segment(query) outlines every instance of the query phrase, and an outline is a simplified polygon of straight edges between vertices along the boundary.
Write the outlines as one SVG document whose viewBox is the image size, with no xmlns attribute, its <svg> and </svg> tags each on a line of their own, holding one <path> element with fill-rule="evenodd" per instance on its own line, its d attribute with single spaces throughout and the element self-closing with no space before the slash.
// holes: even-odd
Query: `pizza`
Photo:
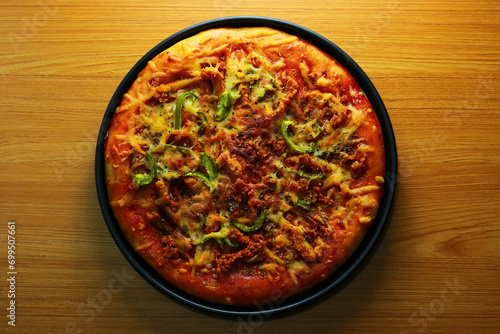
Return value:
<svg viewBox="0 0 500 334">
<path fill-rule="evenodd" d="M 220 28 L 204 31 L 178 42 L 149 61 L 123 98 L 112 119 L 105 144 L 105 175 L 110 204 L 121 230 L 133 248 L 169 283 L 198 298 L 215 304 L 249 306 L 268 301 L 277 296 L 284 299 L 311 288 L 331 276 L 355 251 L 375 217 L 383 194 L 385 159 L 382 131 L 372 106 L 353 76 L 333 58 L 312 44 L 296 36 L 265 27 L 246 28 Z"/>
</svg>

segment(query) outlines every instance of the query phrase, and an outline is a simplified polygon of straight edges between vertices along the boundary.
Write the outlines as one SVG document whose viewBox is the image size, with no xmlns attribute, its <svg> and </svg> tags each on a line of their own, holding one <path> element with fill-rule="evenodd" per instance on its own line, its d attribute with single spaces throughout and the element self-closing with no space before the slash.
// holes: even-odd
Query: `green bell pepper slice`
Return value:
<svg viewBox="0 0 500 334">
<path fill-rule="evenodd" d="M 150 150 L 149 149 L 146 153 L 146 158 L 149 166 L 147 167 L 150 169 L 150 173 L 146 175 L 142 174 L 135 174 L 134 177 L 136 183 L 140 186 L 144 186 L 150 184 L 154 179 L 157 175 L 158 171 L 156 162 Z"/>
<path fill-rule="evenodd" d="M 184 102 L 187 97 L 193 101 L 198 97 L 195 93 L 191 92 L 184 92 L 178 98 L 176 106 L 174 110 L 174 129 L 180 129 L 181 127 L 182 120 L 181 113 Z"/>
<path fill-rule="evenodd" d="M 245 225 L 233 220 L 230 220 L 230 223 L 242 232 L 252 232 L 256 231 L 261 228 L 264 222 L 266 217 L 266 212 L 262 211 L 258 218 L 254 221 L 253 225 L 249 226 Z"/>
<path fill-rule="evenodd" d="M 287 133 L 288 127 L 293 124 L 293 121 L 283 121 L 281 125 L 281 133 L 285 140 L 285 141 L 292 150 L 293 151 L 297 153 L 302 154 L 313 152 L 315 148 L 315 143 L 311 143 L 308 147 L 301 147 L 294 143 Z"/>
</svg>

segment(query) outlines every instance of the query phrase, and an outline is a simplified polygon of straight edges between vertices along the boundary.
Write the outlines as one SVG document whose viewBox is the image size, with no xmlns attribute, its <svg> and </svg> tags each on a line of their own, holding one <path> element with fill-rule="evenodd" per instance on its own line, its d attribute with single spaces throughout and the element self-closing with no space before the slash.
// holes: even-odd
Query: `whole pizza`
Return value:
<svg viewBox="0 0 500 334">
<path fill-rule="evenodd" d="M 179 42 L 149 61 L 123 98 L 113 117 L 105 145 L 106 182 L 111 206 L 124 235 L 137 252 L 167 281 L 190 294 L 209 302 L 230 305 L 254 305 L 276 297 L 285 298 L 310 288 L 324 280 L 345 262 L 357 247 L 376 215 L 383 192 L 385 157 L 382 133 L 374 110 L 354 78 L 333 58 L 305 40 L 270 28 L 223 28 L 205 31 Z"/>
</svg>

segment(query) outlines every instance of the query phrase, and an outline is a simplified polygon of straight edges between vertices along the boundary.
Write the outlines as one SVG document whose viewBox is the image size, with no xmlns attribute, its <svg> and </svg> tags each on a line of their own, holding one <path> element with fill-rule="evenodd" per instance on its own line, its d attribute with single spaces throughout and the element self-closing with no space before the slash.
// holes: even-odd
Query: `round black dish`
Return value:
<svg viewBox="0 0 500 334">
<path fill-rule="evenodd" d="M 388 114 L 381 98 L 370 80 L 360 67 L 343 51 L 329 40 L 314 32 L 301 26 L 284 21 L 271 18 L 244 16 L 223 18 L 204 22 L 185 29 L 169 37 L 152 49 L 136 63 L 119 85 L 112 98 L 104 115 L 97 141 L 95 164 L 96 187 L 101 210 L 108 228 L 113 238 L 120 250 L 132 266 L 151 284 L 164 293 L 182 302 L 200 309 L 226 315 L 269 315 L 274 312 L 289 310 L 308 303 L 337 287 L 350 276 L 366 261 L 388 223 L 396 189 L 397 167 L 397 156 L 395 139 L 391 123 Z M 353 255 L 330 277 L 316 287 L 295 296 L 276 302 L 270 301 L 254 307 L 237 307 L 212 304 L 188 294 L 169 283 L 164 279 L 139 256 L 129 244 L 122 233 L 110 206 L 105 182 L 104 159 L 104 141 L 110 125 L 111 120 L 124 95 L 132 84 L 141 70 L 146 66 L 148 61 L 177 42 L 208 29 L 224 27 L 254 27 L 257 26 L 270 27 L 299 37 L 313 44 L 329 54 L 350 72 L 359 84 L 371 103 L 378 117 L 383 134 L 386 156 L 386 169 L 384 191 L 384 195 L 379 207 L 378 214 L 360 245 Z"/>
</svg>

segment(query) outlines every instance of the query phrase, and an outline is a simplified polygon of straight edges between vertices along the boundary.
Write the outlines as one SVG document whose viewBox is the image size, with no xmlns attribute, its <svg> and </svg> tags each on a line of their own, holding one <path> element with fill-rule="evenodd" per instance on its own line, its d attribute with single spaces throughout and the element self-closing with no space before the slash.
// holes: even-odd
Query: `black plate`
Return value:
<svg viewBox="0 0 500 334">
<path fill-rule="evenodd" d="M 261 17 L 248 17 L 244 16 L 223 18 L 204 22 L 185 29 L 169 37 L 152 49 L 138 61 L 121 82 L 114 94 L 107 108 L 101 125 L 97 143 L 95 162 L 96 187 L 100 205 L 105 221 L 112 236 L 120 250 L 132 266 L 150 283 L 162 292 L 187 304 L 203 310 L 228 315 L 269 315 L 275 312 L 289 310 L 308 303 L 337 287 L 365 262 L 382 234 L 388 222 L 396 190 L 397 164 L 396 144 L 392 127 L 388 114 L 381 98 L 370 80 L 360 67 L 343 51 L 329 40 L 314 32 L 299 25 L 276 19 Z M 104 140 L 108 131 L 111 120 L 124 95 L 135 80 L 138 74 L 146 65 L 149 60 L 176 43 L 207 29 L 226 27 L 254 27 L 256 26 L 270 27 L 299 37 L 308 41 L 329 54 L 350 72 L 358 83 L 370 101 L 378 117 L 382 129 L 386 155 L 386 169 L 384 189 L 384 195 L 379 206 L 378 214 L 357 250 L 332 276 L 313 288 L 298 295 L 290 297 L 283 301 L 270 301 L 259 306 L 251 307 L 236 307 L 212 304 L 188 294 L 169 283 L 163 278 L 139 256 L 126 240 L 115 218 L 109 203 L 105 181 L 104 160 Z"/>
</svg>

